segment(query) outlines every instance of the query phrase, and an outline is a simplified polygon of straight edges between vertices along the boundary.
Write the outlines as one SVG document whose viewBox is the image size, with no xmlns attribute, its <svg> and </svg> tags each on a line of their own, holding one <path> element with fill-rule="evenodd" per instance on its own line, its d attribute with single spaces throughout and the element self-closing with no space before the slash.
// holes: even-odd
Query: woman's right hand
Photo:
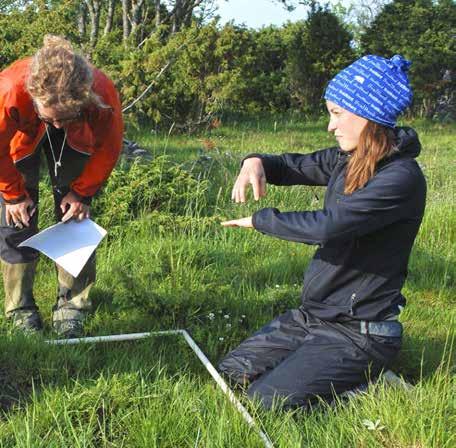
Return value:
<svg viewBox="0 0 456 448">
<path fill-rule="evenodd" d="M 266 176 L 261 159 L 257 157 L 252 157 L 244 161 L 240 172 L 234 185 L 232 192 L 232 199 L 237 203 L 244 203 L 246 200 L 246 191 L 249 184 L 252 185 L 254 197 L 255 201 L 266 195 Z"/>
<path fill-rule="evenodd" d="M 25 200 L 16 204 L 10 204 L 6 203 L 5 206 L 6 222 L 8 226 L 13 225 L 20 228 L 24 227 L 29 227 L 29 222 L 35 211 L 34 202 L 28 196 Z"/>
</svg>

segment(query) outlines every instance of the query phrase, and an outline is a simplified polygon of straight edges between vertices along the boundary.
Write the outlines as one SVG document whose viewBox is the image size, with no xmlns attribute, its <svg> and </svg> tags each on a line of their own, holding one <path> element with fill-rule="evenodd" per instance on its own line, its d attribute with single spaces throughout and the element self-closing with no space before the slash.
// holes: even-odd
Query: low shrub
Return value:
<svg viewBox="0 0 456 448">
<path fill-rule="evenodd" d="M 129 162 L 123 161 L 114 169 L 105 186 L 93 200 L 91 213 L 95 220 L 103 227 L 109 230 L 111 235 L 116 233 L 121 227 L 142 216 L 153 211 L 165 213 L 171 223 L 175 216 L 185 216 L 189 210 L 204 206 L 205 202 L 206 181 L 198 180 L 188 171 L 164 156 L 160 156 L 147 163 L 137 161 Z M 51 225 L 54 221 L 52 192 L 47 178 L 41 181 L 40 190 L 41 194 L 40 205 L 40 223 L 42 228 Z M 162 218 L 160 225 L 167 225 Z"/>
</svg>

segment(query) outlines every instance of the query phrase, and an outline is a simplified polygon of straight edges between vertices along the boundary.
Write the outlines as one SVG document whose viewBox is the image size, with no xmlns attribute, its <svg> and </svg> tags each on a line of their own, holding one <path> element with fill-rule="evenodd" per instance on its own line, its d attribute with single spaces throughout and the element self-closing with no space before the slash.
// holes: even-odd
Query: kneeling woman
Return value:
<svg viewBox="0 0 456 448">
<path fill-rule="evenodd" d="M 251 217 L 225 222 L 224 226 L 251 227 L 267 235 L 291 241 L 319 246 L 304 278 L 301 306 L 276 318 L 227 355 L 220 364 L 221 370 L 235 382 L 249 385 L 248 394 L 259 399 L 267 409 L 276 401 L 285 407 L 307 406 L 320 398 L 327 400 L 366 381 L 369 376 L 375 377 L 396 357 L 401 345 L 402 327 L 396 318 L 405 303 L 401 290 L 407 274 L 408 259 L 424 213 L 426 189 L 425 179 L 415 159 L 421 150 L 417 135 L 411 128 L 396 128 L 396 119 L 411 103 L 412 93 L 406 73 L 410 63 L 398 55 L 388 60 L 371 54 L 360 59 L 339 73 L 327 86 L 325 97 L 330 119 L 327 131 L 334 133 L 339 146 L 307 154 L 286 154 L 278 156 L 253 154 L 245 159 L 233 190 L 233 200 L 244 202 L 247 185 L 252 184 L 256 200 L 264 195 L 266 182 L 277 185 L 314 185 L 327 186 L 323 210 L 282 212 L 274 208 L 263 208 Z"/>
</svg>

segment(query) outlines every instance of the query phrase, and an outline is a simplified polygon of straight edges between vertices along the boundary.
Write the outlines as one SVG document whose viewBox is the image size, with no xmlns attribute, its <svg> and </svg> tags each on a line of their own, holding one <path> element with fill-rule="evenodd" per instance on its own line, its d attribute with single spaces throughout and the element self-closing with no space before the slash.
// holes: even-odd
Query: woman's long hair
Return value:
<svg viewBox="0 0 456 448">
<path fill-rule="evenodd" d="M 368 121 L 360 136 L 359 142 L 356 149 L 352 153 L 349 159 L 346 175 L 344 193 L 350 194 L 363 187 L 374 175 L 378 162 L 384 158 L 389 156 L 396 151 L 394 133 L 391 129 L 374 122 Z"/>
<path fill-rule="evenodd" d="M 45 35 L 43 47 L 34 55 L 26 83 L 27 90 L 33 99 L 37 101 L 45 107 L 54 107 L 59 110 L 77 113 L 90 104 L 103 108 L 109 108 L 92 89 L 93 79 L 93 69 L 86 59 L 75 52 L 70 42 L 62 37 L 53 35 Z"/>
</svg>

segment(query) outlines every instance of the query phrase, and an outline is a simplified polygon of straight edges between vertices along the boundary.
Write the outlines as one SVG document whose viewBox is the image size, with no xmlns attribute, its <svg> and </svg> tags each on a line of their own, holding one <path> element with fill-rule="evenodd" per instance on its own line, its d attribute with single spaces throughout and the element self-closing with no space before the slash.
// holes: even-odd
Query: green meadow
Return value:
<svg viewBox="0 0 456 448">
<path fill-rule="evenodd" d="M 327 133 L 325 120 L 310 122 L 280 116 L 276 119 L 233 119 L 212 130 L 195 136 L 158 133 L 149 128 L 130 129 L 127 136 L 149 150 L 153 159 L 142 166 L 123 161 L 103 196 L 97 199 L 93 208 L 103 214 L 93 217 L 110 232 L 97 253 L 98 279 L 93 291 L 94 310 L 87 323 L 88 336 L 186 328 L 215 366 L 227 351 L 280 312 L 299 305 L 302 275 L 316 248 L 309 246 L 273 239 L 252 230 L 220 227 L 221 220 L 251 215 L 256 209 L 272 205 L 282 210 L 314 209 L 321 206 L 325 189 L 317 187 L 268 187 L 268 197 L 239 206 L 231 202 L 231 189 L 242 157 L 251 152 L 308 152 L 336 144 Z M 0 323 L 0 447 L 161 447 L 263 447 L 263 442 L 233 407 L 181 337 L 165 336 L 138 341 L 71 346 L 47 346 L 43 340 L 51 337 L 50 316 L 56 293 L 55 267 L 43 256 L 39 265 L 35 294 L 46 325 L 43 338 L 16 335 L 2 317 Z M 414 386 L 410 391 L 380 381 L 353 399 L 330 406 L 322 405 L 311 412 L 266 412 L 237 394 L 277 447 L 327 447 L 448 448 L 456 446 L 456 142 L 456 126 L 413 121 L 424 147 L 418 160 L 429 182 L 426 214 L 409 263 L 409 274 L 403 292 L 409 303 L 400 318 L 405 328 L 403 349 L 392 369 Z M 40 212 L 42 225 L 50 224 L 50 197 L 44 193 Z M 121 184 L 129 174 L 129 185 Z"/>
</svg>

